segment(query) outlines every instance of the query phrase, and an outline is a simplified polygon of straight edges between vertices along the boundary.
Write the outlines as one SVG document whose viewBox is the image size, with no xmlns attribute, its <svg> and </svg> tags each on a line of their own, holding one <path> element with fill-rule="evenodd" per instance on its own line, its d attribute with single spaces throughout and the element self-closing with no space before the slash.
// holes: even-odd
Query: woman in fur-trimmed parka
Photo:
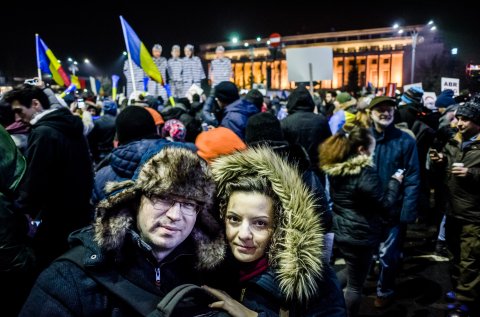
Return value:
<svg viewBox="0 0 480 317">
<path fill-rule="evenodd" d="M 220 216 L 225 222 L 226 239 L 229 246 L 223 269 L 205 288 L 220 300 L 211 306 L 221 308 L 233 316 L 308 316 L 345 316 L 344 300 L 334 273 L 330 266 L 323 259 L 323 229 L 320 217 L 316 211 L 314 195 L 307 189 L 296 169 L 267 147 L 255 147 L 215 160 L 211 166 L 217 186 L 220 203 Z"/>
<path fill-rule="evenodd" d="M 158 316 L 157 304 L 166 294 L 178 285 L 186 283 L 199 283 L 200 269 L 213 269 L 224 256 L 224 240 L 219 225 L 210 214 L 214 193 L 214 182 L 205 162 L 190 150 L 182 147 L 165 146 L 157 152 L 146 153 L 132 179 L 108 185 L 109 196 L 98 204 L 94 225 L 71 234 L 70 241 L 73 248 L 57 260 L 41 274 L 24 306 L 20 316 L 113 316 L 117 317 Z"/>
<path fill-rule="evenodd" d="M 369 129 L 356 127 L 349 132 L 342 130 L 326 140 L 320 147 L 320 166 L 327 176 L 330 182 L 330 193 L 333 204 L 333 225 L 332 230 L 335 235 L 335 243 L 340 250 L 346 262 L 346 268 L 337 273 L 341 286 L 346 287 L 345 300 L 349 317 L 357 316 L 361 300 L 362 288 L 372 261 L 374 250 L 378 248 L 381 239 L 382 225 L 382 218 L 387 219 L 395 216 L 391 208 L 398 198 L 402 176 L 392 177 L 385 192 L 380 185 L 380 178 L 377 173 L 372 159 L 375 147 L 375 140 Z"/>
</svg>

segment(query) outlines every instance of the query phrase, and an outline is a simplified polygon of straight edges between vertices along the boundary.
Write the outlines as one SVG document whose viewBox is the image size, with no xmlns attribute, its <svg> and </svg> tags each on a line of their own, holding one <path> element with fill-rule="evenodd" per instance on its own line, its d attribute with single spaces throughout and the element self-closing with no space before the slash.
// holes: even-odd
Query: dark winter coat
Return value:
<svg viewBox="0 0 480 317">
<path fill-rule="evenodd" d="M 89 143 L 92 154 L 95 162 L 99 162 L 113 150 L 113 143 L 115 136 L 116 131 L 115 124 L 115 116 L 109 114 L 105 114 L 98 119 L 94 121 L 94 125 L 93 130 L 89 133 L 88 138 Z"/>
<path fill-rule="evenodd" d="M 392 178 L 388 183 L 386 191 L 382 188 L 378 174 L 373 164 L 372 158 L 364 155 L 358 155 L 347 160 L 341 163 L 329 165 L 323 167 L 324 172 L 328 175 L 330 183 L 330 193 L 333 204 L 334 215 L 333 218 L 333 229 L 336 241 L 354 245 L 374 247 L 378 245 L 381 239 L 382 218 L 389 218 L 392 205 L 396 203 L 400 187 L 400 182 Z"/>
<path fill-rule="evenodd" d="M 447 162 L 446 185 L 447 183 L 449 193 L 447 209 L 447 214 L 459 219 L 464 220 L 469 223 L 480 224 L 480 136 L 478 136 L 474 142 L 467 146 L 462 151 L 461 146 L 461 137 L 458 133 L 454 138 L 449 141 L 445 147 L 445 151 Z M 463 163 L 464 167 L 468 167 L 468 174 L 464 178 L 455 176 L 448 171 L 452 169 L 452 163 Z"/>
<path fill-rule="evenodd" d="M 220 225 L 210 212 L 214 194 L 214 184 L 206 163 L 192 151 L 186 148 L 164 147 L 158 152 L 147 153 L 143 158 L 139 168 L 132 179 L 110 184 L 109 196 L 98 204 L 93 228 L 88 227 L 72 235 L 69 240 L 76 251 L 80 253 L 80 266 L 68 259 L 66 255 L 57 260 L 41 274 L 24 306 L 20 316 L 113 316 L 118 317 L 157 316 L 155 309 L 161 298 L 173 288 L 181 284 L 199 282 L 200 272 L 209 269 L 214 269 L 225 256 L 224 237 L 220 231 Z M 170 195 L 174 193 L 199 202 L 199 212 L 191 234 L 164 259 L 158 263 L 153 253 L 151 246 L 144 242 L 137 231 L 136 221 L 139 195 L 149 193 L 153 195 Z"/>
<path fill-rule="evenodd" d="M 249 280 L 243 297 L 237 297 L 238 293 L 231 293 L 247 307 L 258 312 L 262 316 L 278 316 L 280 307 L 290 312 L 289 316 L 346 316 L 343 296 L 335 276 L 323 259 L 324 229 L 316 209 L 314 196 L 304 184 L 297 170 L 269 148 L 263 148 L 252 148 L 216 159 L 211 166 L 221 199 L 226 199 L 225 188 L 230 183 L 245 175 L 246 171 L 257 173 L 267 178 L 278 197 L 281 205 L 276 222 L 278 226 L 274 230 L 267 257 L 269 269 L 258 276 Z M 239 281 L 234 273 L 217 279 L 227 284 L 226 289 L 231 288 Z M 226 261 L 227 270 L 236 268 Z"/>
<path fill-rule="evenodd" d="M 0 273 L 19 272 L 24 272 L 29 270 L 33 264 L 33 251 L 28 247 L 27 238 L 27 233 L 28 229 L 26 217 L 18 212 L 14 208 L 14 203 L 15 191 L 25 172 L 26 165 L 24 157 L 20 153 L 10 136 L 0 124 L 0 225 Z"/>
<path fill-rule="evenodd" d="M 289 115 L 281 121 L 281 126 L 286 140 L 291 144 L 300 144 L 306 149 L 309 155 L 310 159 L 314 166 L 318 166 L 318 146 L 326 139 L 332 135 L 327 120 L 323 114 L 316 114 L 311 111 L 314 111 L 300 108 L 298 109 L 294 108 L 289 110 Z"/>
<path fill-rule="evenodd" d="M 419 162 L 415 140 L 406 133 L 396 128 L 392 123 L 391 125 L 387 127 L 383 133 L 379 133 L 373 128 L 372 131 L 376 141 L 375 153 L 373 159 L 379 175 L 382 190 L 386 190 L 393 174 L 399 169 L 405 169 L 404 178 L 400 190 L 400 200 L 392 207 L 398 211 L 398 218 L 393 220 L 392 224 L 401 223 L 405 224 L 414 222 L 417 217 L 417 210 L 418 196 L 420 188 L 420 171 Z"/>
<path fill-rule="evenodd" d="M 223 115 L 220 125 L 224 127 L 228 128 L 234 132 L 238 136 L 243 140 L 245 140 L 245 130 L 247 123 L 248 119 L 253 115 L 260 112 L 258 108 L 250 102 L 242 98 L 235 101 L 224 108 Z"/>
<path fill-rule="evenodd" d="M 27 170 L 21 189 L 21 198 L 20 205 L 33 217 L 39 217 L 42 221 L 34 238 L 42 248 L 41 253 L 50 253 L 53 258 L 66 251 L 68 247 L 67 238 L 71 232 L 90 223 L 93 213 L 90 203 L 93 181 L 93 170 L 87 142 L 83 134 L 83 124 L 80 118 L 72 114 L 68 108 L 51 109 L 33 125 L 29 136 L 27 154 Z"/>
</svg>

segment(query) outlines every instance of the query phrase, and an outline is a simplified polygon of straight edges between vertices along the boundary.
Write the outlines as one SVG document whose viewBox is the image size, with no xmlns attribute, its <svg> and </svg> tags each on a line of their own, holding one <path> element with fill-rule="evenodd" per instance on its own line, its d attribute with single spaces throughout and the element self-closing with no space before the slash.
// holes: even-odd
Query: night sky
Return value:
<svg viewBox="0 0 480 317">
<path fill-rule="evenodd" d="M 70 56 L 79 61 L 89 58 L 99 73 L 111 73 L 119 70 L 121 52 L 125 49 L 119 15 L 124 16 L 148 48 L 158 41 L 164 48 L 163 56 L 170 57 L 170 45 L 177 44 L 183 46 L 188 43 L 194 44 L 198 50 L 198 44 L 228 40 L 231 32 L 237 32 L 241 39 L 250 39 L 259 36 L 265 37 L 274 32 L 289 35 L 391 26 L 396 20 L 402 24 L 422 24 L 433 18 L 448 46 L 458 47 L 461 59 L 480 61 L 479 6 L 473 7 L 464 1 L 452 1 L 448 4 L 430 1 L 383 1 L 379 3 L 364 1 L 352 3 L 341 1 L 314 1 L 314 5 L 305 1 L 292 1 L 292 5 L 280 7 L 278 1 L 205 1 L 195 4 L 179 1 L 171 1 L 165 4 L 160 1 L 93 1 L 75 1 L 57 3 L 48 1 L 42 4 L 16 1 L 10 4 L 2 3 L 0 14 L 1 43 L 0 50 L 0 70 L 10 76 L 33 76 L 36 72 L 34 34 L 38 33 L 57 57 L 63 61 Z"/>
</svg>

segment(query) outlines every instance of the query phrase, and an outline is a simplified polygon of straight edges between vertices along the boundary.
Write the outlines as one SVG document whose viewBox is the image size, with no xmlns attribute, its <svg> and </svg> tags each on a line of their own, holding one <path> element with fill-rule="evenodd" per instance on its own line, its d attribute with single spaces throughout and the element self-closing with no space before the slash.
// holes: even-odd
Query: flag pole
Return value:
<svg viewBox="0 0 480 317">
<path fill-rule="evenodd" d="M 37 72 L 38 80 L 41 81 L 42 79 L 40 64 L 39 55 L 39 38 L 38 40 L 39 35 L 37 34 L 35 34 L 36 48 L 36 52 L 37 68 Z"/>
<path fill-rule="evenodd" d="M 128 57 L 130 72 L 132 79 L 132 84 L 133 92 L 136 93 L 135 76 L 134 78 L 133 66 L 131 58 L 130 49 L 128 43 L 127 35 L 126 34 L 126 30 L 124 25 L 123 18 L 124 17 L 120 16 L 124 38 L 126 46 Z M 126 97 L 129 98 L 129 96 Z"/>
</svg>

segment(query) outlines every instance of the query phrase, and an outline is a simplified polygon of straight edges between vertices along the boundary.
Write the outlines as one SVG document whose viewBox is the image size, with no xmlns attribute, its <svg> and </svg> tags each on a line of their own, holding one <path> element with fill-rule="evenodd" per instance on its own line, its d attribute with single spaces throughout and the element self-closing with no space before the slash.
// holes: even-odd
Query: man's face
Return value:
<svg viewBox="0 0 480 317">
<path fill-rule="evenodd" d="M 458 121 L 457 122 L 457 128 L 460 133 L 461 133 L 462 137 L 464 140 L 469 139 L 476 135 L 480 132 L 480 126 L 476 124 L 468 118 L 461 116 L 457 116 Z"/>
<path fill-rule="evenodd" d="M 216 58 L 221 59 L 224 57 L 224 51 L 216 51 Z"/>
<path fill-rule="evenodd" d="M 333 98 L 331 93 L 327 93 L 325 97 L 325 99 L 326 103 L 330 103 L 331 102 Z"/>
<path fill-rule="evenodd" d="M 158 49 L 153 49 L 152 52 L 153 57 L 158 58 L 161 56 L 162 50 Z"/>
<path fill-rule="evenodd" d="M 188 58 L 192 56 L 192 51 L 190 49 L 186 48 L 185 47 L 184 52 L 185 56 Z"/>
<path fill-rule="evenodd" d="M 190 212 L 191 210 L 186 208 L 192 205 L 196 206 L 195 202 L 184 198 L 171 196 L 159 197 L 152 197 L 148 198 L 143 195 L 141 199 L 140 205 L 137 217 L 137 227 L 143 240 L 151 246 L 155 252 L 170 253 L 189 236 L 196 222 L 196 212 Z"/>
<path fill-rule="evenodd" d="M 178 49 L 172 49 L 171 54 L 173 58 L 178 58 L 180 55 L 180 50 Z"/>
<path fill-rule="evenodd" d="M 29 108 L 21 104 L 16 100 L 11 103 L 12 110 L 13 110 L 20 119 L 24 122 L 29 123 L 37 113 L 41 112 L 41 107 L 39 103 L 35 98 L 32 102 L 31 107 Z"/>
<path fill-rule="evenodd" d="M 372 109 L 371 113 L 371 117 L 374 123 L 384 128 L 388 126 L 393 122 L 394 118 L 394 108 L 392 105 L 384 104 L 379 104 Z"/>
</svg>

